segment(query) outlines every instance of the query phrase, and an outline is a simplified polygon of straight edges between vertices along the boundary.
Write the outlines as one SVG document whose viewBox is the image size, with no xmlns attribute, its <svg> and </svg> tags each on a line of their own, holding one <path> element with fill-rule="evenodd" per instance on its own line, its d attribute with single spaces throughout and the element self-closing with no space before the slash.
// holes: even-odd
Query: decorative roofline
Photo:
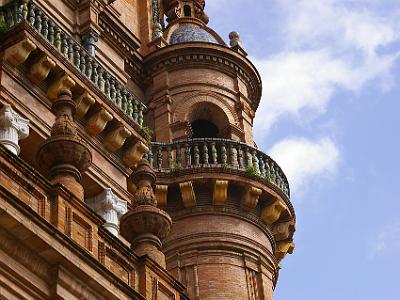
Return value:
<svg viewBox="0 0 400 300">
<path fill-rule="evenodd" d="M 256 111 L 261 100 L 262 86 L 261 77 L 257 70 L 250 60 L 231 49 L 225 46 L 209 43 L 197 42 L 185 43 L 166 46 L 146 56 L 144 60 L 144 68 L 146 72 L 145 76 L 149 77 L 153 77 L 155 73 L 159 72 L 165 69 L 181 68 L 189 65 L 200 66 L 204 65 L 210 68 L 217 68 L 222 71 L 233 77 L 238 76 L 247 84 L 249 93 L 249 98 L 252 109 Z"/>
</svg>

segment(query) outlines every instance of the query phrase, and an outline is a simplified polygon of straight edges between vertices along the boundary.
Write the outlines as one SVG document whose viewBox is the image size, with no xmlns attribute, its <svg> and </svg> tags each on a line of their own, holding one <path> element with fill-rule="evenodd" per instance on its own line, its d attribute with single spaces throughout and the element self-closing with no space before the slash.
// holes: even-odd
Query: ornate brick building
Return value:
<svg viewBox="0 0 400 300">
<path fill-rule="evenodd" d="M 274 161 L 254 145 L 252 124 L 261 96 L 261 79 L 256 69 L 247 58 L 237 33 L 231 32 L 229 45 L 208 26 L 204 0 L 2 0 L 0 11 L 0 51 L 1 55 L 0 94 L 0 299 L 218 299 L 241 300 L 272 299 L 279 272 L 279 263 L 294 247 L 295 214 L 289 199 L 289 186 L 284 173 Z"/>
</svg>

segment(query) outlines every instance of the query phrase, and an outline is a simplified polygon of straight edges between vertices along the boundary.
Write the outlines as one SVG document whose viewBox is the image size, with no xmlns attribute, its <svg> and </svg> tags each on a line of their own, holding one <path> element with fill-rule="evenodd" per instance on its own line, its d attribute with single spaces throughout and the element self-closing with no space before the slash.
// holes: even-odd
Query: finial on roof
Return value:
<svg viewBox="0 0 400 300">
<path fill-rule="evenodd" d="M 196 18 L 202 21 L 206 24 L 209 22 L 209 18 L 204 11 L 205 7 L 205 0 L 164 0 L 163 4 L 165 9 L 165 13 L 167 17 L 167 22 L 170 22 L 182 17 L 189 17 Z"/>
</svg>

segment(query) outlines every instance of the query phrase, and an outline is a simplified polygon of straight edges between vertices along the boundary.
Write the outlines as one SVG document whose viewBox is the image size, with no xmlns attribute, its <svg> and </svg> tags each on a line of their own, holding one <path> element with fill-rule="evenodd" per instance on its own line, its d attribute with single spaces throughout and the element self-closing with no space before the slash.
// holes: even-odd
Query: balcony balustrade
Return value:
<svg viewBox="0 0 400 300">
<path fill-rule="evenodd" d="M 206 139 L 197 139 L 185 140 L 169 143 L 151 143 L 151 149 L 145 156 L 157 173 L 171 173 L 183 170 L 192 170 L 201 171 L 212 170 L 214 173 L 217 169 L 224 173 L 232 170 L 236 170 L 243 173 L 244 176 L 260 179 L 276 186 L 288 197 L 290 196 L 290 191 L 287 179 L 283 172 L 276 162 L 267 155 L 255 148 L 243 143 L 231 140 L 212 138 Z"/>
<path fill-rule="evenodd" d="M 109 72 L 90 54 L 86 50 L 82 45 L 64 31 L 42 10 L 31 0 L 18 0 L 10 3 L 0 8 L 0 19 L 3 24 L 3 29 L 9 29 L 21 22 L 26 22 L 39 33 L 55 48 L 65 57 L 70 61 L 73 66 L 89 79 L 92 83 L 127 115 L 141 127 L 143 124 L 143 112 L 146 106 L 129 91 L 125 88 L 123 83 L 120 82 Z"/>
</svg>

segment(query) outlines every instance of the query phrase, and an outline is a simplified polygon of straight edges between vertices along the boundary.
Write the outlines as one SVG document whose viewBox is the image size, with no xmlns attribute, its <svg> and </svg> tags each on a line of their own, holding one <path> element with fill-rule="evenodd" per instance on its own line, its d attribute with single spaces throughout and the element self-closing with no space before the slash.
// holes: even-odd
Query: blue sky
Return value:
<svg viewBox="0 0 400 300">
<path fill-rule="evenodd" d="M 288 176 L 292 187 L 292 199 L 297 212 L 296 252 L 285 258 L 276 291 L 276 300 L 400 300 L 400 203 L 399 199 L 400 175 L 399 104 L 400 90 L 400 0 L 208 0 L 206 10 L 210 17 L 210 26 L 226 40 L 229 32 L 235 30 L 240 32 L 243 45 L 263 77 L 263 96 L 255 122 L 255 135 L 258 146 L 277 160 Z"/>
</svg>

